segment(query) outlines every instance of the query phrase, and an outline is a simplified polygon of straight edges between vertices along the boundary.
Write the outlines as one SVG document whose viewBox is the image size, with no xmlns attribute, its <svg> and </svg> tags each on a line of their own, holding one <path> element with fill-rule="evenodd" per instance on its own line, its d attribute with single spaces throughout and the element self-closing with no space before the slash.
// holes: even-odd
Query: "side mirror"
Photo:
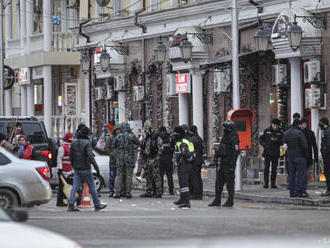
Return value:
<svg viewBox="0 0 330 248">
<path fill-rule="evenodd" d="M 14 209 L 9 212 L 11 213 L 9 213 L 13 220 L 19 222 L 24 222 L 28 220 L 28 213 L 25 209 L 21 208 L 14 208 Z"/>
</svg>

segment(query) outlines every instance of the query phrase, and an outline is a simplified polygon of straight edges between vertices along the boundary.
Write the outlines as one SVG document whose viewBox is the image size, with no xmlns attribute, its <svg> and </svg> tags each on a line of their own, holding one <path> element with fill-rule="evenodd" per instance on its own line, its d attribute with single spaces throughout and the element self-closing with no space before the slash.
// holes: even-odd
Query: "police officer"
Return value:
<svg viewBox="0 0 330 248">
<path fill-rule="evenodd" d="M 220 143 L 219 147 L 216 151 L 216 156 L 220 156 L 220 167 L 218 171 L 217 170 L 218 176 L 217 174 L 218 183 L 215 185 L 218 186 L 218 190 L 216 189 L 217 194 L 213 202 L 209 204 L 210 207 L 215 206 L 221 206 L 221 196 L 223 189 L 224 185 L 226 184 L 228 192 L 228 198 L 223 207 L 232 207 L 233 205 L 235 177 L 235 173 L 236 163 L 239 153 L 239 138 L 235 126 L 234 122 L 230 120 L 223 122 L 224 131 L 224 135 Z"/>
<path fill-rule="evenodd" d="M 195 155 L 194 146 L 192 142 L 188 140 L 185 136 L 185 129 L 181 126 L 177 126 L 174 128 L 175 150 L 175 160 L 178 167 L 178 175 L 180 190 L 180 199 L 174 203 L 180 208 L 190 208 L 189 180 L 191 169 L 192 164 L 195 159 Z"/>
<path fill-rule="evenodd" d="M 324 117 L 322 117 L 319 122 L 319 126 L 323 131 L 323 133 L 321 143 L 321 152 L 323 160 L 324 166 L 324 174 L 326 178 L 326 180 L 327 190 L 320 196 L 330 196 L 330 133 L 329 122 L 328 118 Z"/>
<path fill-rule="evenodd" d="M 260 137 L 260 143 L 264 148 L 263 154 L 262 154 L 265 159 L 264 178 L 264 188 L 269 188 L 269 170 L 271 165 L 271 188 L 277 188 L 276 183 L 276 176 L 277 172 L 278 160 L 280 156 L 280 147 L 282 144 L 283 135 L 283 131 L 280 127 L 281 123 L 280 119 L 274 118 L 270 127 L 266 128 L 263 133 Z"/>
<path fill-rule="evenodd" d="M 121 197 L 123 178 L 125 178 L 125 182 L 126 198 L 129 199 L 132 197 L 131 193 L 132 177 L 135 164 L 135 152 L 137 147 L 139 143 L 138 139 L 131 131 L 130 127 L 128 123 L 122 123 L 121 126 L 120 132 L 114 139 L 112 147 L 117 149 L 117 160 L 116 158 L 117 175 L 115 181 L 115 188 L 116 194 L 115 192 L 114 198 L 119 198 Z"/>
<path fill-rule="evenodd" d="M 162 147 L 162 140 L 154 131 L 152 125 L 150 121 L 146 121 L 144 126 L 145 138 L 141 145 L 141 148 L 143 152 L 143 157 L 145 162 L 144 167 L 145 174 L 146 178 L 146 192 L 140 195 L 140 197 L 151 197 L 160 198 L 162 197 L 161 186 L 161 181 L 159 167 L 159 154 Z"/>
</svg>

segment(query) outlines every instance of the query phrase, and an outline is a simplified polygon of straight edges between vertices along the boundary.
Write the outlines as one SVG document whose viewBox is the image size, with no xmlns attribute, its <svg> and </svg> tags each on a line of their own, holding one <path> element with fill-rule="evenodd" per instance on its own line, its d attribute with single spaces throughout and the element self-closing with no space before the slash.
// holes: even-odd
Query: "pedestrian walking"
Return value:
<svg viewBox="0 0 330 248">
<path fill-rule="evenodd" d="M 232 207 L 234 203 L 233 201 L 234 197 L 235 178 L 235 174 L 236 162 L 239 155 L 239 139 L 238 134 L 233 121 L 229 120 L 222 123 L 224 130 L 224 135 L 221 140 L 218 150 L 216 150 L 216 156 L 220 157 L 220 167 L 217 172 L 217 177 L 218 181 L 215 186 L 219 188 L 214 191 L 217 193 L 213 202 L 208 205 L 209 207 L 216 206 L 221 206 L 221 196 L 222 194 L 225 183 L 227 188 L 228 194 L 228 198 L 226 202 L 222 206 L 225 207 Z"/>
<path fill-rule="evenodd" d="M 105 147 L 104 149 L 106 154 L 109 155 L 109 197 L 113 197 L 115 192 L 115 182 L 116 174 L 117 166 L 116 168 L 117 158 L 117 149 L 114 145 L 114 141 L 117 136 L 120 132 L 120 125 L 115 125 L 113 130 L 109 137 L 108 136 L 105 143 Z"/>
<path fill-rule="evenodd" d="M 270 127 L 266 128 L 263 133 L 260 137 L 260 143 L 264 149 L 262 154 L 265 159 L 264 178 L 264 188 L 269 188 L 269 170 L 271 166 L 271 188 L 277 188 L 276 183 L 276 178 L 277 172 L 278 162 L 280 155 L 280 147 L 282 144 L 283 134 L 283 130 L 279 127 L 281 126 L 281 122 L 278 118 L 274 118 Z"/>
<path fill-rule="evenodd" d="M 196 158 L 192 164 L 192 165 L 189 182 L 190 194 L 191 195 L 190 199 L 193 200 L 202 200 L 203 188 L 203 182 L 201 176 L 201 172 L 202 166 L 204 163 L 203 155 L 204 149 L 203 141 L 201 137 L 199 136 L 198 132 L 197 127 L 193 125 L 193 126 L 190 127 L 189 131 L 190 141 L 193 143 L 196 155 Z"/>
<path fill-rule="evenodd" d="M 162 139 L 162 147 L 160 148 L 159 157 L 159 166 L 161 182 L 161 194 L 163 194 L 164 179 L 164 175 L 166 174 L 168 185 L 169 194 L 174 196 L 174 192 L 173 171 L 173 157 L 174 147 L 170 133 L 166 131 L 166 129 L 163 125 L 159 130 L 158 136 Z"/>
<path fill-rule="evenodd" d="M 285 145 L 286 149 L 287 158 L 289 166 L 289 177 L 290 197 L 307 197 L 304 187 L 304 178 L 306 167 L 306 160 L 308 149 L 306 140 L 305 136 L 302 131 L 299 127 L 302 123 L 300 119 L 295 119 L 291 128 L 284 133 L 283 141 Z"/>
<path fill-rule="evenodd" d="M 98 211 L 107 207 L 107 204 L 101 204 L 97 193 L 95 185 L 91 168 L 91 164 L 92 164 L 98 176 L 100 176 L 99 168 L 95 160 L 93 152 L 91 143 L 89 139 L 89 128 L 85 126 L 82 126 L 77 133 L 77 139 L 73 141 L 70 151 L 70 157 L 72 166 L 74 170 L 74 175 L 73 184 L 70 196 L 69 204 L 68 208 L 68 212 L 75 212 L 80 210 L 74 206 L 75 198 L 76 193 L 83 183 L 87 183 L 93 200 L 95 211 Z"/>
<path fill-rule="evenodd" d="M 63 191 L 64 186 L 61 177 L 62 175 L 66 181 L 70 175 L 73 174 L 73 170 L 70 157 L 70 153 L 71 145 L 73 141 L 73 134 L 69 132 L 65 134 L 63 138 L 63 142 L 62 143 L 58 149 L 57 158 L 57 171 L 59 183 L 59 187 L 58 189 L 56 206 L 61 207 L 68 206 L 66 205 L 68 204 L 64 203 L 65 195 Z"/>
<path fill-rule="evenodd" d="M 122 195 L 122 187 L 123 181 L 125 186 L 125 195 L 127 199 L 132 198 L 131 191 L 132 180 L 133 172 L 135 164 L 136 157 L 135 155 L 137 146 L 139 145 L 138 139 L 131 131 L 130 127 L 128 123 L 122 123 L 121 125 L 120 132 L 114 139 L 112 146 L 117 150 L 117 158 L 116 160 L 117 174 L 115 182 L 115 193 L 114 198 L 120 198 Z"/>
<path fill-rule="evenodd" d="M 321 196 L 330 196 L 330 133 L 329 122 L 328 118 L 324 117 L 322 117 L 319 122 L 319 126 L 323 132 L 321 143 L 321 152 L 323 161 L 324 169 L 324 173 L 326 180 L 326 184 L 327 188 L 325 192 L 321 194 L 323 195 Z"/>
<path fill-rule="evenodd" d="M 305 174 L 304 184 L 305 194 L 308 195 L 307 191 L 306 193 L 306 188 L 307 188 L 310 171 L 310 168 L 311 170 L 313 164 L 317 164 L 315 165 L 318 166 L 318 149 L 314 132 L 308 128 L 308 126 L 309 122 L 307 118 L 302 118 L 302 130 L 305 136 L 307 143 L 308 148 L 307 159 Z"/>
<path fill-rule="evenodd" d="M 180 191 L 180 199 L 174 202 L 178 207 L 183 209 L 191 207 L 190 203 L 189 182 L 192 164 L 195 160 L 196 156 L 193 143 L 185 137 L 185 132 L 184 127 L 180 126 L 176 126 L 174 129 L 175 151 L 175 160 L 178 167 L 178 175 Z"/>
<path fill-rule="evenodd" d="M 162 140 L 154 131 L 152 125 L 150 121 L 146 121 L 144 125 L 145 138 L 142 143 L 141 147 L 143 151 L 144 167 L 144 171 L 146 178 L 146 192 L 140 195 L 140 197 L 151 197 L 160 198 L 162 197 L 161 188 L 161 181 L 159 167 L 159 152 L 162 146 Z"/>
</svg>

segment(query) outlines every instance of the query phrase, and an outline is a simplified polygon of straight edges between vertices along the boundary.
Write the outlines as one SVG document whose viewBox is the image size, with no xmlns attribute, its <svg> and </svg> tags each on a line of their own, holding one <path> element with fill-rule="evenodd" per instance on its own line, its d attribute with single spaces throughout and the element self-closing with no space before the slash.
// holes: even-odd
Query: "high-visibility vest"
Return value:
<svg viewBox="0 0 330 248">
<path fill-rule="evenodd" d="M 181 140 L 183 141 L 179 141 L 176 143 L 176 147 L 179 152 L 181 152 L 180 147 L 182 143 L 185 143 L 188 147 L 188 151 L 190 152 L 194 152 L 194 147 L 193 143 L 188 140 L 184 138 L 184 139 Z"/>
<path fill-rule="evenodd" d="M 32 152 L 34 147 L 31 145 L 29 144 L 28 143 L 24 149 L 24 155 L 20 156 L 21 159 L 25 159 L 30 160 L 32 159 Z"/>
<path fill-rule="evenodd" d="M 63 149 L 64 147 L 65 154 L 64 152 L 64 157 L 62 159 L 62 163 L 63 171 L 70 171 L 72 170 L 72 166 L 70 158 L 70 146 L 67 144 L 62 144 Z"/>
</svg>

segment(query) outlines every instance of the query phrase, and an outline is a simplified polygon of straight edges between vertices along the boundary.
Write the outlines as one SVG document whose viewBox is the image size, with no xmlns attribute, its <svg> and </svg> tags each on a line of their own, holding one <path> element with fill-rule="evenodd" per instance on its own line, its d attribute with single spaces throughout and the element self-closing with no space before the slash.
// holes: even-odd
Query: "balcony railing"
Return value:
<svg viewBox="0 0 330 248">
<path fill-rule="evenodd" d="M 53 51 L 56 52 L 71 52 L 72 50 L 72 49 L 76 43 L 76 36 L 71 33 L 73 32 L 54 32 L 53 35 Z"/>
</svg>

